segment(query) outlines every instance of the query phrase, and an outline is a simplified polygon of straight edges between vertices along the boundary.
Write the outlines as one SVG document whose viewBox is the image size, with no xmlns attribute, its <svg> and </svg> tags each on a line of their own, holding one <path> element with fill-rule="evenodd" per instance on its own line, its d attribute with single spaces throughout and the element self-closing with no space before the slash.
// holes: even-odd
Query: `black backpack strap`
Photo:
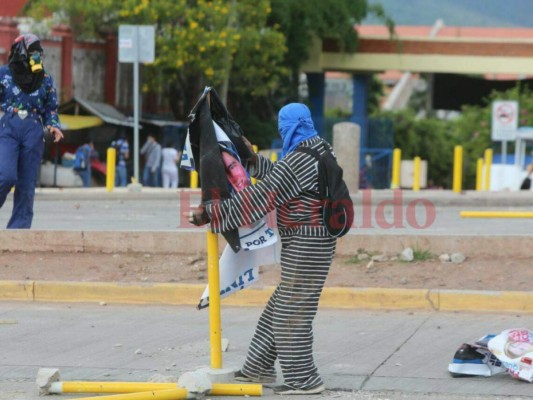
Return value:
<svg viewBox="0 0 533 400">
<path fill-rule="evenodd" d="M 321 154 L 315 149 L 307 147 L 300 147 L 294 150 L 294 151 L 308 154 L 315 158 L 318 162 L 318 190 L 322 198 L 327 198 L 329 190 L 328 189 L 328 180 L 327 173 L 325 173 L 325 167 L 323 158 Z"/>
</svg>

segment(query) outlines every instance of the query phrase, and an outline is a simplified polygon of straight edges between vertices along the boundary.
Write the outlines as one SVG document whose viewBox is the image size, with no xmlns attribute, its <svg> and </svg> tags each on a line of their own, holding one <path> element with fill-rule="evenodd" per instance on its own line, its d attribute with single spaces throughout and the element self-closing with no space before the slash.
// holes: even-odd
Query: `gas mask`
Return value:
<svg viewBox="0 0 533 400">
<path fill-rule="evenodd" d="M 43 71 L 43 63 L 42 48 L 37 37 L 31 34 L 33 41 L 27 48 L 25 37 L 25 34 L 16 39 L 12 46 L 9 58 L 9 63 L 18 63 L 25 64 L 32 73 L 39 73 Z"/>
<path fill-rule="evenodd" d="M 33 52 L 30 56 L 29 63 L 32 73 L 38 73 L 42 71 L 43 69 L 43 61 L 40 52 Z"/>
</svg>

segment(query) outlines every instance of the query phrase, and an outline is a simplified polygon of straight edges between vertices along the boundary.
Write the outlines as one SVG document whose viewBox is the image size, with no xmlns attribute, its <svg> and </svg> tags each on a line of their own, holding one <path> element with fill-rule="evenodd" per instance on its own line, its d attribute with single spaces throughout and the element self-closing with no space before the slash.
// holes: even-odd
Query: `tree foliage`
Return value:
<svg viewBox="0 0 533 400">
<path fill-rule="evenodd" d="M 453 120 L 444 120 L 433 117 L 418 119 L 412 109 L 395 112 L 380 113 L 379 115 L 392 119 L 394 126 L 394 146 L 402 149 L 402 159 L 413 159 L 416 155 L 428 161 L 428 180 L 432 181 L 434 185 L 450 189 L 452 185 L 453 169 L 453 148 L 457 145 L 463 146 L 463 188 L 468 189 L 475 189 L 476 165 L 478 158 L 483 158 L 485 150 L 492 147 L 499 152 L 499 142 L 491 142 L 491 124 L 492 102 L 496 100 L 515 100 L 519 102 L 520 113 L 519 126 L 533 126 L 533 93 L 526 88 L 518 86 L 505 92 L 494 92 L 484 100 L 484 106 L 464 106 L 461 115 Z"/>
<path fill-rule="evenodd" d="M 238 120 L 244 119 L 243 128 L 250 124 L 252 138 L 267 140 L 258 136 L 275 136 L 275 115 L 280 106 L 289 101 L 298 101 L 298 86 L 301 67 L 308 57 L 315 38 L 334 38 L 345 51 L 355 51 L 357 44 L 357 33 L 354 26 L 370 12 L 386 20 L 380 6 L 368 6 L 366 0 L 113 0 L 32 0 L 29 4 L 30 14 L 38 18 L 55 13 L 55 18 L 71 25 L 77 38 L 94 38 L 116 32 L 119 24 L 150 24 L 156 27 L 156 59 L 153 65 L 144 68 L 143 79 L 145 90 L 163 93 L 177 119 L 184 119 L 206 84 L 215 87 L 219 92 L 228 90 L 228 107 Z M 267 129 L 258 133 L 256 129 Z"/>
</svg>

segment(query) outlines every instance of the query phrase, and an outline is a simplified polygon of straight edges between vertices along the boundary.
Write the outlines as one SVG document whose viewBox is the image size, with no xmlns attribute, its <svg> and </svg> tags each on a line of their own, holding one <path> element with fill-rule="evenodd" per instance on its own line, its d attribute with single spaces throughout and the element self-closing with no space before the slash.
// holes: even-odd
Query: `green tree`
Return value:
<svg viewBox="0 0 533 400">
<path fill-rule="evenodd" d="M 428 184 L 432 186 L 437 186 L 447 188 L 451 187 L 453 156 L 453 146 L 455 145 L 454 132 L 450 122 L 432 118 L 417 119 L 415 115 L 415 111 L 410 109 L 400 111 L 383 113 L 379 116 L 389 118 L 393 121 L 394 131 L 394 147 L 402 149 L 402 159 L 412 159 L 417 155 L 428 162 Z"/>
<path fill-rule="evenodd" d="M 357 44 L 357 33 L 354 27 L 370 12 L 379 16 L 391 26 L 391 21 L 387 19 L 379 6 L 369 6 L 366 0 L 113 0 L 86 0 L 78 2 L 70 0 L 30 0 L 29 7 L 31 15 L 41 18 L 54 12 L 56 17 L 72 26 L 76 36 L 82 38 L 97 37 L 117 31 L 118 24 L 153 24 L 156 28 L 156 59 L 152 66 L 145 66 L 143 73 L 144 90 L 163 93 L 176 118 L 184 120 L 205 85 L 214 86 L 223 97 L 228 93 L 228 108 L 255 141 L 267 144 L 270 137 L 276 135 L 275 116 L 279 107 L 289 101 L 298 100 L 298 83 L 302 64 L 308 57 L 314 38 L 333 38 L 347 51 L 355 51 Z"/>
<path fill-rule="evenodd" d="M 520 113 L 519 122 L 519 126 L 533 126 L 533 92 L 526 87 L 522 87 L 518 84 L 515 88 L 502 92 L 495 91 L 485 99 L 483 106 L 467 106 L 463 107 L 461 117 L 454 121 L 454 131 L 453 135 L 457 144 L 462 145 L 464 149 L 465 179 L 465 186 L 471 189 L 475 188 L 476 168 L 476 163 L 478 158 L 483 158 L 485 149 L 494 147 L 495 150 L 500 151 L 499 142 L 491 142 L 492 102 L 496 100 L 518 100 Z M 513 151 L 512 145 L 508 151 Z"/>
<path fill-rule="evenodd" d="M 287 39 L 287 46 L 288 50 L 283 63 L 291 70 L 284 87 L 284 96 L 289 100 L 296 100 L 298 93 L 298 81 L 302 65 L 308 58 L 313 45 L 313 39 L 335 39 L 340 48 L 350 53 L 357 49 L 358 39 L 357 31 L 353 28 L 370 13 L 375 15 L 385 23 L 392 33 L 394 26 L 392 20 L 386 16 L 381 6 L 377 5 L 368 5 L 367 0 L 272 0 L 272 12 L 269 17 L 270 26 L 278 26 Z"/>
<path fill-rule="evenodd" d="M 283 56 L 286 51 L 284 35 L 275 28 L 267 26 L 267 17 L 271 10 L 269 0 L 195 0 L 86 0 L 82 2 L 74 2 L 67 0 L 34 0 L 31 5 L 32 15 L 41 16 L 47 11 L 58 12 L 75 28 L 75 33 L 80 37 L 98 36 L 110 30 L 116 31 L 119 24 L 139 24 L 156 25 L 156 58 L 153 64 L 145 68 L 146 90 L 158 90 L 163 91 L 176 118 L 184 119 L 206 85 L 219 89 L 228 87 L 228 81 L 233 77 L 231 87 L 236 94 L 250 91 L 252 96 L 261 96 L 279 85 L 281 76 L 287 72 L 282 65 Z M 106 21 L 106 30 L 99 29 L 98 21 Z"/>
</svg>

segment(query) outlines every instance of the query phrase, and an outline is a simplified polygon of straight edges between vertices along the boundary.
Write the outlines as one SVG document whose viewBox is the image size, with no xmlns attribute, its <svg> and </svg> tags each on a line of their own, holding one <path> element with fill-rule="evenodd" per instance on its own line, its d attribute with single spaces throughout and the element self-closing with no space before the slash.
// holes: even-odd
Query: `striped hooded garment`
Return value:
<svg viewBox="0 0 533 400">
<path fill-rule="evenodd" d="M 282 243 L 281 254 L 281 281 L 270 298 L 259 320 L 241 371 L 242 375 L 256 382 L 272 382 L 276 380 L 275 360 L 279 360 L 285 385 L 293 389 L 318 393 L 324 389 L 322 380 L 314 363 L 312 351 L 313 341 L 312 323 L 316 314 L 319 300 L 335 251 L 336 239 L 329 236 L 320 218 L 320 207 L 318 199 L 318 161 L 311 155 L 293 150 L 301 146 L 311 147 L 322 153 L 332 147 L 317 135 L 312 122 L 309 109 L 304 104 L 294 103 L 282 108 L 279 113 L 278 128 L 283 141 L 282 159 L 275 163 L 259 155 L 255 168 L 249 168 L 250 173 L 261 181 L 237 193 L 231 198 L 218 203 L 206 204 L 205 209 L 211 219 L 211 228 L 215 233 L 241 226 L 260 219 L 273 209 L 277 210 L 278 227 Z"/>
</svg>

